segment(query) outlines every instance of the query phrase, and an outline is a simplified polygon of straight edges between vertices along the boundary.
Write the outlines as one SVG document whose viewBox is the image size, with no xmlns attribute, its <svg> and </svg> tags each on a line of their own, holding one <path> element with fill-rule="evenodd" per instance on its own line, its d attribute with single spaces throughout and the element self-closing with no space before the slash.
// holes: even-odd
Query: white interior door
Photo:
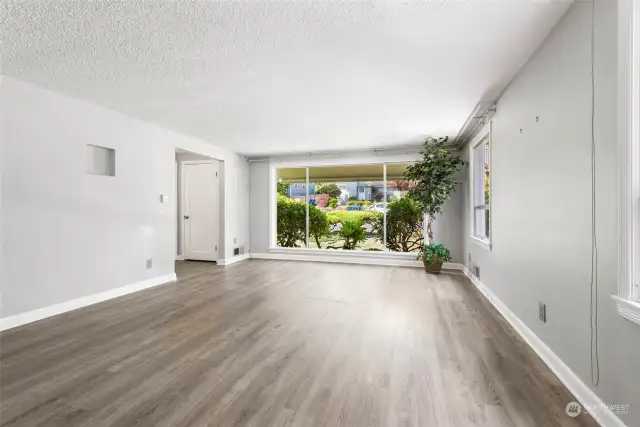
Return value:
<svg viewBox="0 0 640 427">
<path fill-rule="evenodd" d="M 183 161 L 182 166 L 182 204 L 183 226 L 183 251 L 184 259 L 214 261 L 218 260 L 219 224 L 219 205 L 218 161 Z"/>
</svg>

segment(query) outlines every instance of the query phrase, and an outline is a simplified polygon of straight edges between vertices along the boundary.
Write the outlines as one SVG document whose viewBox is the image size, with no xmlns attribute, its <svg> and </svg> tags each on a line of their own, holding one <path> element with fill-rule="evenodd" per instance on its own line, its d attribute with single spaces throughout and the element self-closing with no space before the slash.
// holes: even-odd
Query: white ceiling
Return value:
<svg viewBox="0 0 640 427">
<path fill-rule="evenodd" d="M 247 154 L 259 154 L 382 147 L 417 143 L 426 135 L 454 137 L 478 101 L 494 98 L 518 71 L 568 8 L 568 0 L 454 0 L 389 2 L 357 1 L 106 1 L 28 1 L 8 1 L 2 24 L 3 73 L 75 97 L 80 98 L 205 140 Z"/>
</svg>

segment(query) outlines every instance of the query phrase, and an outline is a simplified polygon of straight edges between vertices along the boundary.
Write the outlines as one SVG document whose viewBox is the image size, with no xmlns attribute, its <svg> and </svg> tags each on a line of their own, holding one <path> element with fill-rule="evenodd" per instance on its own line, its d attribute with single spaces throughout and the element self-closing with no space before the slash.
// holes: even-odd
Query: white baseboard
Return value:
<svg viewBox="0 0 640 427">
<path fill-rule="evenodd" d="M 129 294 L 177 280 L 175 272 L 120 287 L 103 292 L 78 298 L 61 303 L 30 311 L 5 318 L 0 319 L 0 331 L 2 331 L 57 315 L 101 302 L 121 296 Z"/>
<path fill-rule="evenodd" d="M 185 260 L 184 255 L 176 255 L 175 260 L 177 261 L 181 261 Z"/>
<path fill-rule="evenodd" d="M 444 263 L 443 265 L 443 269 L 448 270 L 454 270 L 461 271 L 464 269 L 464 265 L 460 263 Z"/>
<path fill-rule="evenodd" d="M 245 254 L 232 257 L 224 259 L 220 259 L 215 262 L 218 263 L 216 264 L 225 266 L 228 265 L 241 261 L 248 259 L 251 257 L 251 253 L 245 253 Z"/>
<path fill-rule="evenodd" d="M 290 251 L 277 252 L 259 253 L 252 253 L 250 258 L 259 259 L 286 260 L 293 261 L 305 261 L 337 263 L 375 265 L 412 267 L 419 268 L 424 268 L 422 262 L 415 259 L 414 255 L 406 256 L 394 256 L 390 254 L 374 254 L 370 255 L 361 253 L 345 254 L 339 253 L 333 254 L 321 253 L 309 251 L 302 253 L 294 253 Z M 461 270 L 464 265 L 456 263 L 446 263 L 442 266 L 444 270 Z"/>
<path fill-rule="evenodd" d="M 523 339 L 537 354 L 575 397 L 583 407 L 587 409 L 593 418 L 603 427 L 627 427 L 580 378 L 535 334 L 485 285 L 464 266 L 462 266 L 462 271 Z"/>
</svg>

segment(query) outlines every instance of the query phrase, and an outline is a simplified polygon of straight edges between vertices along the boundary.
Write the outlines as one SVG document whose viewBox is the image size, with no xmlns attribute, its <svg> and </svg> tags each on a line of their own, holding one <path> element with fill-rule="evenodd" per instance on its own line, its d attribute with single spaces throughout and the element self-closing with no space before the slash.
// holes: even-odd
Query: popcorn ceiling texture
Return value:
<svg viewBox="0 0 640 427">
<path fill-rule="evenodd" d="M 569 2 L 493 1 L 417 2 L 277 1 L 10 1 L 5 1 L 1 25 L 3 74 L 107 107 L 246 154 L 373 147 L 419 142 L 424 135 L 455 135 L 477 102 L 496 95 L 519 69 L 566 10 Z"/>
</svg>

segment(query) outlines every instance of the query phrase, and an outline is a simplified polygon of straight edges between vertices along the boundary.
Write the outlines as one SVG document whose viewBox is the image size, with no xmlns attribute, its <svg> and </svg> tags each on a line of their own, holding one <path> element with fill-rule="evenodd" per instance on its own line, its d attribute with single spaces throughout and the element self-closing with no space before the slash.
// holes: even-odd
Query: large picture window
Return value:
<svg viewBox="0 0 640 427">
<path fill-rule="evenodd" d="M 424 229 L 423 215 L 418 205 L 407 197 L 410 183 L 404 180 L 405 163 L 320 166 L 304 168 L 279 168 L 276 173 L 278 198 L 276 215 L 277 247 L 334 250 L 393 252 L 418 252 L 423 243 Z"/>
<path fill-rule="evenodd" d="M 490 240 L 490 197 L 490 141 L 488 135 L 472 148 L 472 175 L 473 195 L 474 237 L 489 242 Z"/>
</svg>

